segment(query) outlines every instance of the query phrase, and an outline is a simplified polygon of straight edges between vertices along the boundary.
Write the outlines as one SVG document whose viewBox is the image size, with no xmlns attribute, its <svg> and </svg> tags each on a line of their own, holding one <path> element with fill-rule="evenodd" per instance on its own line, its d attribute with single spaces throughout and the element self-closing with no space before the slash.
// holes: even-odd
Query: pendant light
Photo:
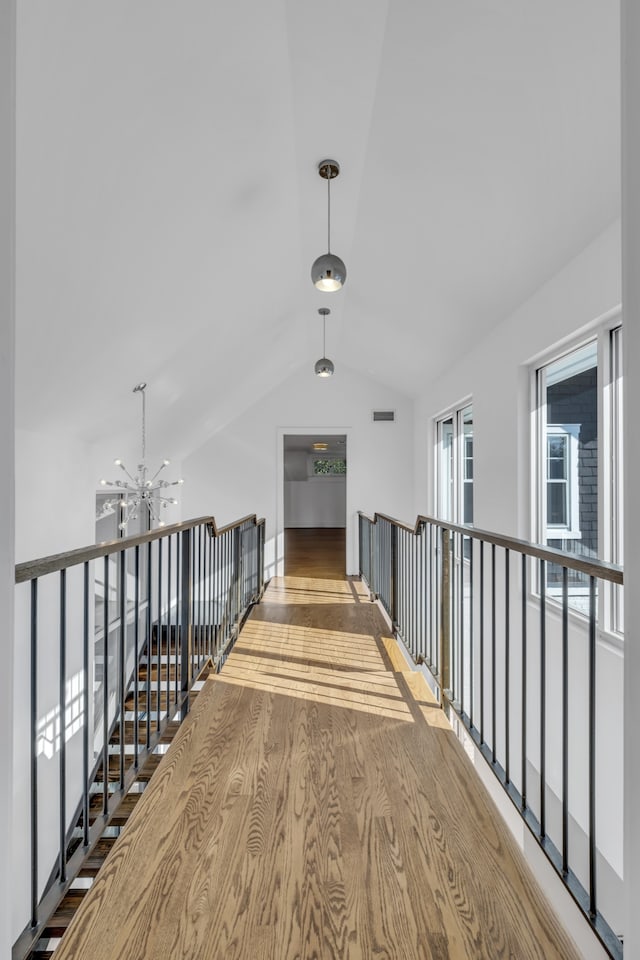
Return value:
<svg viewBox="0 0 640 960">
<path fill-rule="evenodd" d="M 323 357 L 316 362 L 315 367 L 315 373 L 318 377 L 327 378 L 333 375 L 335 367 L 332 361 L 326 357 L 326 317 L 331 311 L 327 308 L 319 308 L 318 313 L 323 317 Z"/>
<path fill-rule="evenodd" d="M 330 251 L 330 227 L 331 223 L 330 190 L 331 180 L 338 177 L 340 170 L 339 164 L 333 160 L 324 160 L 319 164 L 318 171 L 320 176 L 327 181 L 328 201 L 328 252 L 317 258 L 311 267 L 311 278 L 316 288 L 323 292 L 334 292 L 340 289 L 346 280 L 346 268 L 344 262 Z"/>
</svg>

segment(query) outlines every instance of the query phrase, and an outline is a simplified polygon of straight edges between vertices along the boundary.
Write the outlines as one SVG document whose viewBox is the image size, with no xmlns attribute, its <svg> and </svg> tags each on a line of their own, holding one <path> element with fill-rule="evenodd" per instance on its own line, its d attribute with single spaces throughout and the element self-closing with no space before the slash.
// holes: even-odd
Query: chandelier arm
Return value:
<svg viewBox="0 0 640 960">
<path fill-rule="evenodd" d="M 167 464 L 163 462 L 156 472 L 151 478 L 149 482 L 153 482 L 159 474 L 167 465 Z"/>
<path fill-rule="evenodd" d="M 129 479 L 134 486 L 136 485 L 136 480 L 129 472 L 126 468 L 123 463 L 120 463 L 120 467 Z M 116 481 L 116 485 L 126 485 L 126 482 L 122 481 Z"/>
</svg>

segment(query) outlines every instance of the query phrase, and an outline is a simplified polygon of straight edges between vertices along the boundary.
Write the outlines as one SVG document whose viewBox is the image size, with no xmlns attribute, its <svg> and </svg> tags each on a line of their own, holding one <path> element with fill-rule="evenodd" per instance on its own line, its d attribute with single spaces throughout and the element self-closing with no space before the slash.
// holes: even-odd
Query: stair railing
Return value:
<svg viewBox="0 0 640 960">
<path fill-rule="evenodd" d="M 604 676 L 599 617 L 605 609 L 620 605 L 623 568 L 587 557 L 420 515 L 413 527 L 378 512 L 372 518 L 360 512 L 359 517 L 360 574 L 369 587 L 371 599 L 379 601 L 415 664 L 428 668 L 443 706 L 468 732 L 611 957 L 622 957 L 619 920 L 604 918 L 622 900 L 621 871 L 616 879 L 597 839 L 603 825 L 611 832 L 611 812 L 595 803 L 607 792 L 622 795 L 621 764 L 615 772 L 619 784 L 612 784 L 608 750 L 623 742 L 619 725 L 612 721 L 612 704 L 604 689 L 611 680 Z M 607 722 L 613 729 L 608 740 L 603 731 Z M 607 883 L 599 884 L 599 875 L 606 873 Z M 621 702 L 622 683 L 615 702 Z"/>
<path fill-rule="evenodd" d="M 114 541 L 102 543 L 16 566 L 16 621 L 19 643 L 29 644 L 29 675 L 23 679 L 29 706 L 29 775 L 21 790 L 28 799 L 23 849 L 30 849 L 29 888 L 29 921 L 13 948 L 14 959 L 27 955 L 89 854 L 109 824 L 143 764 L 160 745 L 168 723 L 186 717 L 194 684 L 206 668 L 220 670 L 249 610 L 264 593 L 265 522 L 252 515 L 218 529 L 214 517 L 204 517 Z"/>
</svg>

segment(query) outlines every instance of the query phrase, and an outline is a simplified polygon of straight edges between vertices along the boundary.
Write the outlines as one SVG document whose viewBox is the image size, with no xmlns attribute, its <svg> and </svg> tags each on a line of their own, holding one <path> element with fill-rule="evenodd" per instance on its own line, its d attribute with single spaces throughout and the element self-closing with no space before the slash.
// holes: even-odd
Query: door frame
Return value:
<svg viewBox="0 0 640 960">
<path fill-rule="evenodd" d="M 292 435 L 345 436 L 347 464 L 346 484 L 345 549 L 346 553 L 345 562 L 347 575 L 356 575 L 354 571 L 357 561 L 356 554 L 357 518 L 355 512 L 355 506 L 351 501 L 351 489 L 349 464 L 353 451 L 353 430 L 349 427 L 298 426 L 294 427 L 277 427 L 276 466 L 277 471 L 276 488 L 275 570 L 277 576 L 284 576 L 285 545 L 284 525 L 284 436 Z"/>
</svg>

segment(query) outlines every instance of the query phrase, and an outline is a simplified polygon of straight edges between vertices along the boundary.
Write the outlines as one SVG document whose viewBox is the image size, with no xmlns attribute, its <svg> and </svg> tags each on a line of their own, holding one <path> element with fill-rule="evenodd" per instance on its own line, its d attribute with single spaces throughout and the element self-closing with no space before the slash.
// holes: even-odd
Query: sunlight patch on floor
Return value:
<svg viewBox="0 0 640 960">
<path fill-rule="evenodd" d="M 350 688 L 325 682 L 317 683 L 306 674 L 296 677 L 257 673 L 252 668 L 244 669 L 228 661 L 222 673 L 216 678 L 216 682 L 229 684 L 305 700 L 310 702 L 330 705 L 382 717 L 414 723 L 414 719 L 399 690 L 397 690 L 397 699 L 379 695 L 375 692 L 366 691 L 361 684 Z"/>
</svg>

